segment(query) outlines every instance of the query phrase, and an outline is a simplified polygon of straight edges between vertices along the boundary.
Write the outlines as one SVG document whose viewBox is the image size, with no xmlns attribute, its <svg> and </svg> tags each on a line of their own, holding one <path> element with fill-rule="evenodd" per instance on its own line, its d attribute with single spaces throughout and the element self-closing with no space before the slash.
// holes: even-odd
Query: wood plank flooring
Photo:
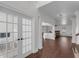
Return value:
<svg viewBox="0 0 79 59">
<path fill-rule="evenodd" d="M 52 40 L 48 39 L 44 40 L 44 45 L 43 49 L 38 51 L 37 53 L 29 55 L 27 58 L 74 58 L 74 53 L 73 55 L 72 47 L 71 38 L 67 37 L 59 37 L 61 38 L 56 38 L 56 40 Z"/>
</svg>

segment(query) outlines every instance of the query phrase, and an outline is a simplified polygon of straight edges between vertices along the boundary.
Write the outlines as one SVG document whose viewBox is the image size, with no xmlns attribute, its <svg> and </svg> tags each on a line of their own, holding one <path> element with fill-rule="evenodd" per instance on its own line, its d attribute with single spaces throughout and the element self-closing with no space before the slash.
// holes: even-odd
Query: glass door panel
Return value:
<svg viewBox="0 0 79 59">
<path fill-rule="evenodd" d="M 18 55 L 18 39 L 17 41 L 18 37 L 18 18 L 13 18 L 15 17 L 12 15 L 1 12 L 0 13 L 0 57 L 14 57 Z M 16 19 L 16 21 L 14 20 Z M 15 23 L 16 23 L 16 24 L 15 25 Z"/>
<path fill-rule="evenodd" d="M 18 25 L 17 21 L 18 23 L 18 18 L 13 18 L 16 16 L 14 16 L 10 17 L 12 15 L 9 15 L 10 18 L 8 18 L 8 22 L 9 21 L 11 21 L 9 19 L 12 18 L 10 19 L 14 22 L 10 22 L 7 23 L 8 27 L 7 25 L 8 29 L 9 30 L 7 30 L 9 35 L 8 35 L 7 39 L 8 37 L 7 47 L 7 51 L 8 57 L 14 57 L 18 56 Z"/>
<path fill-rule="evenodd" d="M 32 46 L 31 41 L 31 37 L 32 33 L 31 30 L 32 32 L 31 26 L 32 28 L 31 21 L 31 20 L 23 18 L 22 21 L 22 28 L 23 26 L 22 31 L 22 38 L 23 36 L 22 45 L 22 54 L 26 54 L 30 52 L 31 50 L 31 44 Z"/>
</svg>

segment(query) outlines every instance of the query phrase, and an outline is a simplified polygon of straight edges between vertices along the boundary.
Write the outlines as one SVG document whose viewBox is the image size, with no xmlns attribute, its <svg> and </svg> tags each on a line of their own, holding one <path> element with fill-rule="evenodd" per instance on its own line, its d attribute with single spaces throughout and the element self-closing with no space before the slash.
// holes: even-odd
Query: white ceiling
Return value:
<svg viewBox="0 0 79 59">
<path fill-rule="evenodd" d="M 25 14 L 29 16 L 33 16 L 36 12 L 37 11 L 36 6 L 37 1 L 36 3 L 36 1 L 32 2 L 33 1 L 28 2 L 30 1 L 0 1 L 0 4 L 6 5 L 5 6 L 10 8 L 11 9 L 16 11 L 16 9 L 18 13 L 19 12 Z"/>
<path fill-rule="evenodd" d="M 74 16 L 75 12 L 79 10 L 79 1 L 56 1 L 52 2 L 44 6 L 39 8 L 39 11 L 49 16 L 51 16 L 52 19 L 56 20 L 56 24 L 61 24 L 62 21 L 61 20 L 64 14 L 65 16 L 66 14 L 67 20 L 67 25 L 73 24 L 72 23 L 71 17 L 72 18 L 73 17 L 74 19 Z"/>
<path fill-rule="evenodd" d="M 79 10 L 79 2 L 77 1 L 56 1 L 52 2 L 38 9 L 41 11 L 42 11 L 50 16 L 54 18 L 58 15 L 62 13 L 64 13 L 68 15 L 70 15 L 74 13 L 75 11 Z"/>
<path fill-rule="evenodd" d="M 75 1 L 77 2 L 73 1 L 75 2 L 70 1 L 72 2 L 66 1 L 42 1 L 44 2 L 40 1 L 36 2 L 38 1 L 4 1 L 0 2 L 1 3 L 8 6 L 9 8 L 9 6 L 20 11 L 20 12 L 25 14 L 29 16 L 30 14 L 30 16 L 34 16 L 35 13 L 36 15 L 39 8 L 39 12 L 40 11 L 45 14 L 51 17 L 51 18 L 56 20 L 56 24 L 58 24 L 62 22 L 60 20 L 62 19 L 62 15 L 65 14 L 66 15 L 68 20 L 68 24 L 72 24 L 71 20 L 70 19 L 72 16 L 73 18 L 73 16 L 76 10 L 77 12 L 79 9 L 79 2 Z M 69 20 L 70 20 L 70 21 L 69 21 Z"/>
<path fill-rule="evenodd" d="M 38 8 L 43 6 L 47 4 L 53 2 L 51 1 L 38 1 L 36 7 Z"/>
<path fill-rule="evenodd" d="M 19 10 L 17 11 L 20 12 L 29 16 L 33 16 L 36 15 L 38 10 L 37 11 L 38 8 L 47 4 L 51 2 L 52 1 L 42 1 L 44 2 L 40 1 L 0 1 L 0 4 L 6 5 L 6 6 L 11 8 L 12 9 L 13 7 L 13 11 L 15 9 Z"/>
</svg>

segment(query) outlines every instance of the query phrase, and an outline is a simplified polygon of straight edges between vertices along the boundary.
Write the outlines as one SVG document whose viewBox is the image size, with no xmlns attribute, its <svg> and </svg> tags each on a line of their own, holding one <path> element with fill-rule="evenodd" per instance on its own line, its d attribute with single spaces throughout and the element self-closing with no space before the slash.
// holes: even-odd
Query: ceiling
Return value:
<svg viewBox="0 0 79 59">
<path fill-rule="evenodd" d="M 35 0 L 34 2 L 30 1 L 31 2 L 27 1 L 0 1 L 0 4 L 3 4 L 3 6 L 8 7 L 8 8 L 16 11 L 29 16 L 33 16 L 34 15 L 36 11 L 36 7 L 35 7 L 37 2 Z"/>
<path fill-rule="evenodd" d="M 56 1 L 52 2 L 39 8 L 39 11 L 49 16 L 53 19 L 56 20 L 56 24 L 61 24 L 61 20 L 62 22 L 61 18 L 62 19 L 65 14 L 67 18 L 67 20 L 68 24 L 67 22 L 68 26 L 70 24 L 72 24 L 72 22 L 71 18 L 74 18 L 75 12 L 79 10 L 79 1 Z"/>
<path fill-rule="evenodd" d="M 43 12 L 44 13 L 45 13 L 54 18 L 56 18 L 58 14 L 59 15 L 62 13 L 66 13 L 64 14 L 70 15 L 74 14 L 74 12 L 79 10 L 79 2 L 77 1 L 55 1 L 50 3 L 46 5 L 44 5 L 44 6 L 39 8 L 39 10 Z"/>
<path fill-rule="evenodd" d="M 11 9 L 13 8 L 13 10 L 16 10 L 21 13 L 25 14 L 29 16 L 33 16 L 37 14 L 38 8 L 47 4 L 51 2 L 52 1 L 42 1 L 44 2 L 40 1 L 0 1 L 0 6 L 2 3 L 4 7 L 4 5 L 7 7 Z"/>
<path fill-rule="evenodd" d="M 72 22 L 71 18 L 74 17 L 74 13 L 79 10 L 79 2 L 77 1 L 42 1 L 44 2 L 40 1 L 2 1 L 1 0 L 0 5 L 1 3 L 8 6 L 9 8 L 9 6 L 15 9 L 16 9 L 22 13 L 23 13 L 29 16 L 34 16 L 35 13 L 36 15 L 39 8 L 39 11 L 51 17 L 53 21 L 54 19 L 56 22 L 56 24 L 61 24 L 61 21 L 63 20 L 61 20 L 64 14 L 65 15 L 66 15 L 68 22 L 67 20 L 68 24 L 67 22 L 68 26 L 70 24 L 72 24 Z"/>
</svg>

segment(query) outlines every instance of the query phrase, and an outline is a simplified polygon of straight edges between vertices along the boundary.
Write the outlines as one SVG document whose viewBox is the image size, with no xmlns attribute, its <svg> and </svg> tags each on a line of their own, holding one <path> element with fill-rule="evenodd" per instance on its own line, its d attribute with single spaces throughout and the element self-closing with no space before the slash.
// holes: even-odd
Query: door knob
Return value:
<svg viewBox="0 0 79 59">
<path fill-rule="evenodd" d="M 23 38 L 20 39 L 23 40 Z"/>
<path fill-rule="evenodd" d="M 19 38 L 18 40 L 20 40 Z"/>
</svg>

